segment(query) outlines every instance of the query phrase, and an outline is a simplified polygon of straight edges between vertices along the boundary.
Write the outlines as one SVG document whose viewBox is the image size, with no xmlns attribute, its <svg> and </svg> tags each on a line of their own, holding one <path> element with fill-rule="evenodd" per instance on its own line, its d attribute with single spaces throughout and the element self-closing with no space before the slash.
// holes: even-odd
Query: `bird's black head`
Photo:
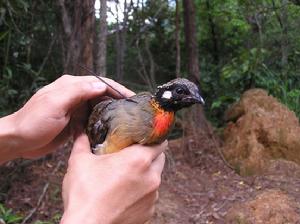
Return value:
<svg viewBox="0 0 300 224">
<path fill-rule="evenodd" d="M 154 97 L 161 107 L 166 110 L 171 111 L 176 111 L 181 109 L 185 107 L 188 107 L 196 103 L 203 104 L 204 104 L 204 101 L 200 94 L 199 87 L 198 89 L 197 85 L 190 81 L 186 79 L 182 78 L 177 78 L 161 86 L 158 86 Z"/>
</svg>

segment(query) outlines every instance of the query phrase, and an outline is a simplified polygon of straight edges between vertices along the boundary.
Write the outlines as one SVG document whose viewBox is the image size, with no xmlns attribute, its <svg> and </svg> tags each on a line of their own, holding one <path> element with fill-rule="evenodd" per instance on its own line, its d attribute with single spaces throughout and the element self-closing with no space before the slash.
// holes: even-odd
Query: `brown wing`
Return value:
<svg viewBox="0 0 300 224">
<path fill-rule="evenodd" d="M 94 148 L 96 145 L 101 144 L 105 141 L 107 134 L 109 130 L 109 117 L 105 116 L 107 112 L 107 107 L 114 101 L 113 99 L 109 99 L 101 102 L 94 107 L 92 112 L 89 118 L 87 129 L 87 133 L 92 148 Z"/>
<path fill-rule="evenodd" d="M 153 128 L 153 119 L 154 113 L 153 109 L 150 105 L 151 95 L 150 93 L 140 93 L 130 98 L 131 102 L 125 99 L 119 100 L 115 102 L 108 107 L 114 111 L 110 124 L 111 129 L 107 135 L 113 135 L 116 139 L 119 138 L 123 142 L 131 142 L 131 144 L 138 143 L 147 144 L 148 135 L 149 137 L 152 132 Z"/>
<path fill-rule="evenodd" d="M 153 132 L 153 125 L 154 111 L 150 103 L 152 96 L 150 93 L 140 93 L 134 96 L 129 99 L 125 99 L 104 101 L 98 104 L 94 109 L 90 117 L 87 132 L 93 149 L 96 154 L 110 153 L 115 152 L 135 143 L 148 144 L 159 143 L 160 141 L 156 140 L 151 137 Z"/>
</svg>

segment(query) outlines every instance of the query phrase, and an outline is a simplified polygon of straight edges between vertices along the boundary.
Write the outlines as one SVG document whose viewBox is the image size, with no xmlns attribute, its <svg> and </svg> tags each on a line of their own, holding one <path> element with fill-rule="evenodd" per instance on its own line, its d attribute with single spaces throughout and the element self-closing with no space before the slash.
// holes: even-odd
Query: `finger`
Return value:
<svg viewBox="0 0 300 224">
<path fill-rule="evenodd" d="M 116 98 L 123 98 L 117 92 L 110 87 L 100 81 L 95 77 L 87 76 L 89 77 L 76 77 L 77 81 L 72 83 L 65 81 L 65 86 L 57 89 L 55 93 L 60 100 L 60 101 L 64 106 L 64 110 L 68 111 L 72 108 L 76 107 L 77 105 L 90 99 L 98 97 L 102 95 L 109 95 Z M 130 96 L 134 93 L 123 86 L 109 79 L 104 79 L 125 96 Z"/>
<path fill-rule="evenodd" d="M 126 148 L 121 151 L 120 153 L 122 153 L 126 154 L 125 156 L 133 157 L 131 156 L 134 155 L 138 157 L 143 157 L 148 159 L 151 161 L 155 160 L 160 154 L 166 150 L 168 143 L 167 141 L 166 141 L 161 144 L 150 146 L 146 146 L 138 144 L 133 145 Z"/>
<path fill-rule="evenodd" d="M 90 144 L 87 135 L 83 133 L 81 133 L 75 138 L 71 154 L 70 158 L 71 157 L 77 154 L 82 153 L 91 153 Z"/>
<path fill-rule="evenodd" d="M 165 161 L 165 155 L 166 154 L 162 153 L 154 160 L 153 161 L 151 165 L 150 169 L 159 175 L 161 175 L 162 172 L 164 167 Z"/>
<path fill-rule="evenodd" d="M 149 152 L 152 159 L 152 161 L 156 159 L 159 156 L 166 150 L 168 145 L 168 141 L 167 140 L 162 143 L 158 145 L 150 146 L 146 147 L 145 150 L 147 150 Z"/>
<path fill-rule="evenodd" d="M 124 96 L 129 97 L 133 96 L 134 94 L 135 96 L 135 93 L 124 86 L 111 79 L 107 78 L 103 78 L 102 76 L 102 80 L 103 79 L 110 85 L 114 88 L 121 92 Z M 109 87 L 109 89 L 112 93 L 118 97 L 119 97 L 119 94 L 114 90 Z"/>
<path fill-rule="evenodd" d="M 129 97 L 135 95 L 135 93 L 124 86 L 118 83 L 111 79 L 103 77 L 100 77 L 100 78 L 105 81 L 103 82 L 96 77 L 94 76 L 75 76 L 65 75 L 61 77 L 59 83 L 61 83 L 62 86 L 65 86 L 65 83 L 75 84 L 78 83 L 91 83 L 97 86 L 100 83 L 105 84 L 107 87 L 108 93 L 117 98 L 123 98 L 122 96 L 120 97 L 120 94 L 116 91 L 114 89 L 118 90 L 123 95 L 126 97 Z"/>
<path fill-rule="evenodd" d="M 126 97 L 130 97 L 134 95 L 135 95 L 135 93 L 124 86 L 111 79 L 103 77 L 99 77 L 102 79 L 107 83 L 104 83 L 107 87 L 108 93 L 109 93 L 118 98 L 124 98 L 119 96 L 121 95 L 116 91 L 114 89 L 118 90 L 120 93 Z M 76 76 L 77 82 L 84 83 L 82 82 L 100 83 L 98 82 L 103 83 L 103 82 L 96 77 L 94 76 Z"/>
<path fill-rule="evenodd" d="M 76 83 L 71 85 L 71 86 L 66 84 L 66 86 L 57 90 L 54 92 L 59 100 L 61 105 L 64 110 L 65 111 L 69 111 L 76 107 L 82 103 L 88 101 L 88 100 L 98 96 L 106 94 L 107 90 L 107 86 L 103 83 L 97 82 L 99 83 Z"/>
<path fill-rule="evenodd" d="M 144 218 L 145 218 L 143 222 L 141 223 L 150 223 L 150 221 L 149 221 L 154 214 L 155 212 L 155 204 L 157 200 L 158 195 L 157 194 L 157 190 L 146 195 L 141 199 L 139 201 L 142 206 L 140 209 L 140 214 L 144 214 Z"/>
</svg>

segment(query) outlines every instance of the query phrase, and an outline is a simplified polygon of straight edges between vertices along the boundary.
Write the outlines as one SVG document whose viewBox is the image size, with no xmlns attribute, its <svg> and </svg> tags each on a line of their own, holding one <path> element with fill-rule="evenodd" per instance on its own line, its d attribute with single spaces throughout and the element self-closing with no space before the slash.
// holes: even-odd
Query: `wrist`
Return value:
<svg viewBox="0 0 300 224">
<path fill-rule="evenodd" d="M 20 139 L 17 133 L 17 126 L 15 120 L 15 114 L 12 114 L 5 117 L 0 118 L 0 164 L 7 161 L 20 157 Z"/>
</svg>

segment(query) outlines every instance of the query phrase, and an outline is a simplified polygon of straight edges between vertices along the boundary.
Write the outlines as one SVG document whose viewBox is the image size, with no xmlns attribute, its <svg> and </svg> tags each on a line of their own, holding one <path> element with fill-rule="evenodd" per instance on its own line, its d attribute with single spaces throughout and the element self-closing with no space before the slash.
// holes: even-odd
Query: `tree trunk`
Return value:
<svg viewBox="0 0 300 224">
<path fill-rule="evenodd" d="M 179 8 L 179 4 L 178 0 L 176 0 L 176 5 L 175 20 L 175 32 L 176 50 L 176 70 L 175 75 L 176 73 L 176 77 L 180 77 L 180 66 L 181 68 L 180 62 L 181 64 L 180 55 L 180 23 Z"/>
<path fill-rule="evenodd" d="M 187 52 L 187 69 L 189 74 L 189 78 L 196 83 L 199 84 L 199 78 L 200 74 L 198 58 L 198 51 L 197 34 L 196 30 L 195 11 L 195 5 L 193 0 L 183 0 L 184 18 L 185 41 L 185 45 Z"/>
<path fill-rule="evenodd" d="M 67 47 L 64 62 L 64 72 L 72 74 L 81 75 L 86 73 L 78 68 L 78 64 L 80 64 L 93 69 L 93 55 L 92 51 L 93 47 L 94 25 L 95 16 L 94 13 L 94 6 L 95 0 L 87 0 L 85 1 L 75 0 L 74 7 L 72 8 L 67 8 L 65 0 L 58 0 L 58 3 L 61 9 L 62 22 L 65 36 L 66 44 Z M 72 17 L 69 15 L 73 15 Z"/>
<path fill-rule="evenodd" d="M 133 7 L 133 1 L 131 0 L 129 4 L 128 5 L 127 0 L 125 0 L 124 3 L 123 20 L 122 22 L 119 21 L 118 14 L 118 6 L 116 1 L 116 5 L 117 18 L 116 29 L 116 58 L 117 56 L 116 63 L 116 76 L 118 81 L 122 81 L 124 76 L 125 60 L 127 46 L 126 44 L 126 40 L 128 28 L 128 24 L 129 14 Z M 120 27 L 120 23 L 121 25 L 121 30 Z"/>
<path fill-rule="evenodd" d="M 121 64 L 121 39 L 119 19 L 119 12 L 118 1 L 115 2 L 116 17 L 115 34 L 115 40 L 116 60 L 116 80 L 119 81 L 120 81 L 122 77 Z"/>
<path fill-rule="evenodd" d="M 210 2 L 209 0 L 206 0 L 206 5 L 208 13 L 208 20 L 210 28 L 211 34 L 213 45 L 213 50 L 212 54 L 213 56 L 214 62 L 217 66 L 219 63 L 219 55 L 218 44 L 218 40 L 215 27 L 215 24 L 213 20 L 211 7 Z"/>
<path fill-rule="evenodd" d="M 286 76 L 288 63 L 289 45 L 288 34 L 288 14 L 287 10 L 288 4 L 289 3 L 288 0 L 282 0 L 281 3 L 282 3 L 281 18 L 282 29 L 281 36 L 281 50 L 282 54 L 281 61 L 282 70 L 284 74 L 284 76 Z"/>
<path fill-rule="evenodd" d="M 93 57 L 93 53 L 95 25 L 95 9 L 94 11 L 95 0 L 84 0 L 86 1 L 81 1 L 82 5 L 83 19 L 82 17 L 81 24 L 81 31 L 82 35 L 81 39 L 82 43 L 81 56 L 80 60 L 81 64 L 93 70 L 94 62 Z"/>
<path fill-rule="evenodd" d="M 100 16 L 99 31 L 97 37 L 98 45 L 97 49 L 98 49 L 96 57 L 96 73 L 102 76 L 106 76 L 106 72 L 107 44 L 107 4 L 106 0 L 100 0 Z"/>
<path fill-rule="evenodd" d="M 200 72 L 199 68 L 198 47 L 196 31 L 195 10 L 195 6 L 193 0 L 183 0 L 184 18 L 185 42 L 187 53 L 187 62 L 188 78 L 194 82 L 199 85 L 199 80 Z M 203 108 L 199 106 L 194 106 L 191 110 L 187 111 L 185 122 L 183 123 L 184 131 L 184 135 L 188 136 L 187 140 L 188 139 L 192 139 L 194 143 L 193 143 L 192 147 L 189 143 L 185 143 L 188 149 L 184 152 L 189 156 L 193 156 L 195 151 L 201 149 L 202 143 L 203 142 L 199 142 L 199 138 L 202 141 L 211 138 L 212 128 L 208 121 L 206 119 L 204 113 Z"/>
<path fill-rule="evenodd" d="M 276 4 L 274 0 L 272 0 L 272 4 L 274 8 L 275 11 L 274 11 L 277 18 L 279 24 L 281 28 L 281 69 L 284 77 L 286 78 L 288 67 L 287 69 L 288 63 L 289 43 L 288 40 L 288 15 L 287 8 L 289 1 L 287 0 L 281 0 L 281 6 L 280 15 L 276 10 Z"/>
</svg>

